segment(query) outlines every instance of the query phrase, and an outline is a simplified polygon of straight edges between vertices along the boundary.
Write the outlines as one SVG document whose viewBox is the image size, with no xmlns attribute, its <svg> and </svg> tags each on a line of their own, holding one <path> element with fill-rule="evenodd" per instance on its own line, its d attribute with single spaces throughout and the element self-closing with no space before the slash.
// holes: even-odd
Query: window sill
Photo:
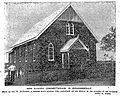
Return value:
<svg viewBox="0 0 120 96">
<path fill-rule="evenodd" d="M 72 35 L 73 36 L 75 34 L 65 34 L 68 35 Z"/>
<path fill-rule="evenodd" d="M 54 60 L 47 60 L 50 61 L 56 61 Z"/>
</svg>

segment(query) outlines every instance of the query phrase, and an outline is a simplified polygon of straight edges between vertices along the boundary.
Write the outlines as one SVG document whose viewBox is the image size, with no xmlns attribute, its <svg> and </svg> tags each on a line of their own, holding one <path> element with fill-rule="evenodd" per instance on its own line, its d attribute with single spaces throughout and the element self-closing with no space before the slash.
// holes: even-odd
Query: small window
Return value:
<svg viewBox="0 0 120 96">
<path fill-rule="evenodd" d="M 64 68 L 64 53 L 62 53 L 62 68 Z"/>
<path fill-rule="evenodd" d="M 17 71 L 17 77 L 20 78 L 23 76 L 23 72 L 21 68 L 20 67 Z"/>
<path fill-rule="evenodd" d="M 66 35 L 70 35 L 70 23 L 67 23 L 66 26 Z"/>
<path fill-rule="evenodd" d="M 54 47 L 52 43 L 51 42 L 48 46 L 48 61 L 54 61 Z"/>
<path fill-rule="evenodd" d="M 72 23 L 67 23 L 66 26 L 66 35 L 74 35 L 74 24 Z"/>
<path fill-rule="evenodd" d="M 35 62 L 36 61 L 35 56 L 35 54 L 36 44 L 33 44 L 33 62 Z"/>
<path fill-rule="evenodd" d="M 21 48 L 19 46 L 19 62 L 21 62 Z"/>
<path fill-rule="evenodd" d="M 12 54 L 9 54 L 9 62 L 12 63 Z"/>
<path fill-rule="evenodd" d="M 16 50 L 14 50 L 14 63 L 16 63 Z"/>
<path fill-rule="evenodd" d="M 70 35 L 74 35 L 74 24 L 72 23 L 70 23 Z"/>
<path fill-rule="evenodd" d="M 25 62 L 27 62 L 27 61 L 28 49 L 27 44 L 25 47 Z"/>
</svg>

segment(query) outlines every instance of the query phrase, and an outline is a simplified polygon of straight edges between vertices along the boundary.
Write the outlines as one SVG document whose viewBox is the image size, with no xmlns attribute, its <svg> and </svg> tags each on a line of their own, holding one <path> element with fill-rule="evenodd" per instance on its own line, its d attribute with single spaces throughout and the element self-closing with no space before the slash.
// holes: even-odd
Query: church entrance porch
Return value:
<svg viewBox="0 0 120 96">
<path fill-rule="evenodd" d="M 62 47 L 60 51 L 61 51 L 62 55 L 62 68 L 64 68 L 69 69 L 70 67 L 79 66 L 80 66 L 82 71 L 83 66 L 86 62 L 86 61 L 89 57 L 89 50 L 83 43 L 79 38 L 79 34 L 76 38 L 71 39 Z"/>
</svg>

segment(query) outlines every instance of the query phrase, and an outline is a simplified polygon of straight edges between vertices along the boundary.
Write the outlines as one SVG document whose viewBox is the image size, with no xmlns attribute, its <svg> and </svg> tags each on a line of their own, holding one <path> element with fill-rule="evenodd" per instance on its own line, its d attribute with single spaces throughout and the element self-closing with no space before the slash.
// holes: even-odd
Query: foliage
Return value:
<svg viewBox="0 0 120 96">
<path fill-rule="evenodd" d="M 86 66 L 85 70 L 86 74 L 86 78 L 91 79 L 95 79 L 93 78 L 97 79 L 101 79 L 101 80 L 105 79 L 112 80 L 113 84 L 114 82 L 113 78 L 114 80 L 115 78 L 115 62 L 113 61 L 97 61 L 96 66 L 88 66 L 90 65 Z"/>
<path fill-rule="evenodd" d="M 77 70 L 73 69 L 75 70 L 71 69 L 67 70 L 64 69 L 52 71 L 53 70 L 49 71 L 42 71 L 38 73 L 29 74 L 27 78 L 26 76 L 26 84 L 40 83 L 44 83 L 56 81 L 64 81 L 77 79 L 81 79 L 85 78 L 85 74 L 80 71 L 82 69 L 78 68 Z"/>
<path fill-rule="evenodd" d="M 113 25 L 110 29 L 111 32 L 102 38 L 101 43 L 101 49 L 107 51 L 114 51 L 115 53 L 116 49 L 116 28 L 113 27 Z"/>
<path fill-rule="evenodd" d="M 40 85 L 44 84 L 43 85 L 46 83 L 47 84 L 56 84 L 54 83 L 58 84 L 57 83 L 59 84 L 61 81 L 61 84 L 66 82 L 67 83 L 69 81 L 84 80 L 95 80 L 93 79 L 98 80 L 110 80 L 111 84 L 114 85 L 115 85 L 114 82 L 115 84 L 115 62 L 107 61 L 98 61 L 97 64 L 94 65 L 94 66 L 90 64 L 88 64 L 83 72 L 81 72 L 79 67 L 75 68 L 77 67 L 67 70 L 62 70 L 64 69 L 59 70 L 51 71 L 53 70 L 49 71 L 42 71 L 37 73 L 29 74 L 27 78 L 26 76 L 27 81 L 26 84 L 33 84 L 38 83 Z M 110 67 L 113 65 L 114 67 Z"/>
</svg>

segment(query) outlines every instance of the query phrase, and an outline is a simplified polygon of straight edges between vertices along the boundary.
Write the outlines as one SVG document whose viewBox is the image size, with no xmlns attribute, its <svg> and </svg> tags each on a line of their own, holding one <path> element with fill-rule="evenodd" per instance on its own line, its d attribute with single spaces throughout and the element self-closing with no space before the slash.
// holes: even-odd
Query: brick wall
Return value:
<svg viewBox="0 0 120 96">
<path fill-rule="evenodd" d="M 50 68 L 51 69 L 58 69 L 62 67 L 61 61 L 62 63 L 60 50 L 62 47 L 69 39 L 77 37 L 78 34 L 80 34 L 80 38 L 82 42 L 86 45 L 88 45 L 90 49 L 91 58 L 94 62 L 96 59 L 96 41 L 95 39 L 89 31 L 85 26 L 83 23 L 73 22 L 75 26 L 75 34 L 72 36 L 66 35 L 66 21 L 59 21 L 57 20 L 37 39 L 26 44 L 22 45 L 16 48 L 13 49 L 16 50 L 17 54 L 16 60 L 17 60 L 15 65 L 19 68 L 20 67 L 21 67 L 25 70 L 26 70 L 33 72 L 30 70 L 45 70 Z M 48 46 L 50 42 L 53 43 L 54 47 L 55 55 L 55 61 L 48 61 Z M 25 46 L 28 46 L 28 58 L 27 62 L 25 62 Z M 35 60 L 37 60 L 33 62 L 33 46 L 34 42 L 36 44 L 35 53 Z M 21 48 L 21 58 L 19 55 L 19 47 Z M 13 61 L 13 51 L 12 59 Z M 21 62 L 18 61 L 21 60 Z M 25 66 L 25 69 L 24 68 Z"/>
</svg>

